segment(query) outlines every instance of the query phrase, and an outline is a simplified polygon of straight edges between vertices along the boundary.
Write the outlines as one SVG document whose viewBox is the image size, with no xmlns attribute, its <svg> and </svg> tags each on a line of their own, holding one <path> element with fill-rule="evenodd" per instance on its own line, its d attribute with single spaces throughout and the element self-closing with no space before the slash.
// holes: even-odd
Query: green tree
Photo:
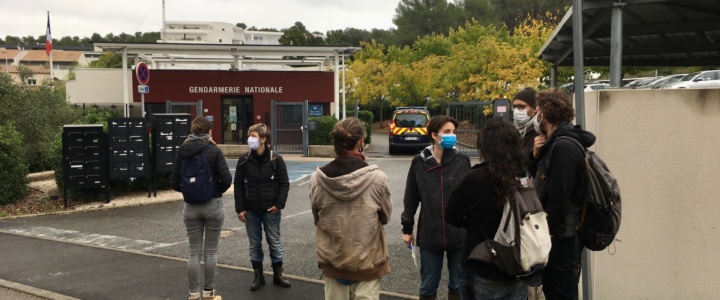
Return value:
<svg viewBox="0 0 720 300">
<path fill-rule="evenodd" d="M 450 28 L 456 27 L 460 24 L 462 12 L 460 8 L 453 3 L 450 3 L 446 0 L 401 0 L 396 9 L 396 13 L 393 19 L 393 23 L 398 27 L 396 33 L 402 45 L 410 45 L 419 37 L 434 33 L 439 34 L 447 34 Z"/>
<path fill-rule="evenodd" d="M 17 68 L 22 84 L 27 84 L 29 78 L 32 78 L 34 74 L 32 70 L 28 67 L 24 65 L 19 65 Z"/>
<path fill-rule="evenodd" d="M 17 128 L 11 123 L 6 125 L 0 125 L 0 171 L 0 190 L 3 190 L 0 194 L 0 203 L 10 203 L 22 197 L 26 194 L 28 181 L 27 177 L 28 171 L 26 164 L 26 159 L 24 151 L 22 135 L 16 130 Z"/>
<path fill-rule="evenodd" d="M 291 27 L 285 30 L 283 35 L 279 40 L 281 45 L 311 46 L 322 45 L 324 44 L 324 40 L 320 37 L 318 37 L 319 33 L 310 33 L 302 23 L 298 21 Z"/>
<path fill-rule="evenodd" d="M 236 23 L 236 25 L 234 26 L 239 27 L 245 29 L 247 29 L 247 25 L 244 23 Z"/>
<path fill-rule="evenodd" d="M 122 68 L 122 57 L 121 55 L 111 51 L 107 51 L 102 54 L 98 60 L 93 61 L 89 63 L 88 68 Z M 128 61 L 128 67 L 131 67 L 131 63 L 132 62 Z"/>
</svg>

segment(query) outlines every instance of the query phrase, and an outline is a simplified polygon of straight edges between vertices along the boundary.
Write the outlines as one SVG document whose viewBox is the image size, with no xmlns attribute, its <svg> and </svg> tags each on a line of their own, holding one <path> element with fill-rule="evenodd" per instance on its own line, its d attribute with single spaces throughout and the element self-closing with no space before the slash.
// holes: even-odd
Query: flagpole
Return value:
<svg viewBox="0 0 720 300">
<path fill-rule="evenodd" d="M 46 50 L 48 50 L 48 43 L 49 45 L 49 52 L 46 54 L 49 56 L 50 70 L 50 78 L 51 82 L 54 82 L 53 62 L 52 51 L 52 39 L 50 27 L 50 20 L 49 11 L 47 11 L 47 16 L 48 20 L 47 21 L 46 42 Z"/>
</svg>

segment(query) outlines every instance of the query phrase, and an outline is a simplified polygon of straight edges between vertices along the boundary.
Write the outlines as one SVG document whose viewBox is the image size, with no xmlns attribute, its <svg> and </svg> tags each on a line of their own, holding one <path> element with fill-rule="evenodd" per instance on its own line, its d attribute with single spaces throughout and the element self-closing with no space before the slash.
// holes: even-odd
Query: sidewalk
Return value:
<svg viewBox="0 0 720 300">
<path fill-rule="evenodd" d="M 50 291 L 57 294 L 49 296 L 37 295 L 49 299 L 71 299 L 62 296 L 84 299 L 187 299 L 187 280 L 186 261 L 182 259 L 114 250 L 22 236 L 0 232 L 0 253 L 6 254 L 0 256 L 0 278 L 4 279 L 0 284 L 5 287 L 12 288 L 8 283 L 17 283 L 35 288 L 39 291 Z M 250 293 L 249 286 L 253 278 L 252 270 L 228 266 L 219 266 L 216 284 L 217 291 L 225 300 L 242 299 L 324 299 L 324 288 L 320 281 L 288 276 L 294 286 L 290 288 L 283 288 L 273 285 L 271 273 L 265 273 L 268 284 L 258 291 Z M 408 299 L 399 295 L 383 294 L 379 299 Z"/>
</svg>

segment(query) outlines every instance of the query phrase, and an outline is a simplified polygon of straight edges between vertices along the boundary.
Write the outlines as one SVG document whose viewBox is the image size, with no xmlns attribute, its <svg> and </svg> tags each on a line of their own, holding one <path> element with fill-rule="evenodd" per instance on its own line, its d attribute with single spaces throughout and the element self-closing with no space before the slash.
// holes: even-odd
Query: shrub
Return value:
<svg viewBox="0 0 720 300">
<path fill-rule="evenodd" d="M 3 193 L 0 193 L 0 203 L 11 203 L 23 197 L 27 192 L 27 187 L 28 181 L 27 176 L 29 171 L 26 165 L 22 135 L 16 130 L 14 125 L 11 123 L 7 125 L 0 125 L 0 189 Z"/>
<path fill-rule="evenodd" d="M 362 110 L 358 110 L 358 119 L 359 119 L 365 123 L 366 127 L 367 134 L 368 134 L 366 139 L 364 140 L 365 144 L 370 144 L 372 139 L 371 140 L 372 132 L 372 127 L 374 115 L 371 111 Z M 348 111 L 347 114 L 349 116 L 354 116 L 355 111 Z"/>
<path fill-rule="evenodd" d="M 339 120 L 333 116 L 320 116 L 318 117 L 311 117 L 307 120 L 311 121 L 315 121 L 317 126 L 316 130 L 310 131 L 309 136 L 309 145 L 332 145 L 330 134 L 334 126 Z"/>
</svg>

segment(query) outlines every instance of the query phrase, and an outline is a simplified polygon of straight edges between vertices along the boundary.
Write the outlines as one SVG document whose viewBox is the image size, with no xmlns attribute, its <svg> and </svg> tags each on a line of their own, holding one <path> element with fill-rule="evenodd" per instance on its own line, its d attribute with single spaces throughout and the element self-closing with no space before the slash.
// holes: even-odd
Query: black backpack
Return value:
<svg viewBox="0 0 720 300">
<path fill-rule="evenodd" d="M 205 203 L 211 199 L 216 192 L 216 182 L 206 158 L 205 154 L 211 145 L 208 145 L 198 154 L 191 158 L 188 158 L 182 161 L 180 172 L 181 179 L 180 184 L 182 194 L 185 202 L 195 204 Z"/>
<path fill-rule="evenodd" d="M 609 170 L 607 166 L 604 162 L 597 154 L 592 151 L 585 149 L 579 141 L 569 137 L 559 137 L 558 140 L 563 139 L 572 141 L 583 150 L 585 154 L 585 158 L 587 177 L 587 190 L 580 217 L 580 221 L 577 229 L 583 245 L 588 249 L 594 251 L 604 250 L 614 241 L 620 226 L 621 220 L 621 197 L 619 187 L 616 179 Z"/>
</svg>

